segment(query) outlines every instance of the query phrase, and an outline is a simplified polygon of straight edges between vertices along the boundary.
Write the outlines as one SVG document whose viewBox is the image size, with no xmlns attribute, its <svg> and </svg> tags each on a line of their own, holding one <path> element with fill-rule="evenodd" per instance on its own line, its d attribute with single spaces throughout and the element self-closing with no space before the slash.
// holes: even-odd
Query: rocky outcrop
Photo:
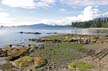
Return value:
<svg viewBox="0 0 108 71">
<path fill-rule="evenodd" d="M 4 57 L 7 56 L 7 51 L 2 49 L 1 47 L 0 50 L 0 57 Z"/>
<path fill-rule="evenodd" d="M 23 56 L 27 55 L 29 50 L 30 50 L 30 48 L 26 48 L 22 47 L 20 48 L 12 48 L 8 50 L 7 51 L 7 55 L 11 61 L 15 60 L 21 57 L 22 56 Z"/>
<path fill-rule="evenodd" d="M 42 34 L 39 32 L 18 32 L 21 34 Z"/>
<path fill-rule="evenodd" d="M 58 42 L 62 42 L 62 40 L 56 39 L 29 39 L 29 41 L 42 42 L 54 42 L 54 43 Z"/>
<path fill-rule="evenodd" d="M 25 67 L 31 66 L 34 67 L 40 67 L 46 64 L 47 62 L 44 58 L 40 57 L 35 57 L 29 56 L 26 56 L 22 57 L 12 62 L 11 63 L 15 66 L 20 68 Z"/>
</svg>

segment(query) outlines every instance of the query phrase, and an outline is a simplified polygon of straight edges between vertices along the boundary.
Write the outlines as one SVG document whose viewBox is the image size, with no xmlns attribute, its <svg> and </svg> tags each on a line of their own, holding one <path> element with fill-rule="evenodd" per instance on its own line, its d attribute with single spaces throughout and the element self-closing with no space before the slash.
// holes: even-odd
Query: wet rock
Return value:
<svg viewBox="0 0 108 71">
<path fill-rule="evenodd" d="M 29 41 L 42 42 L 51 42 L 55 43 L 62 42 L 62 40 L 56 39 L 29 39 Z"/>
<path fill-rule="evenodd" d="M 21 34 L 42 34 L 39 32 L 18 32 Z"/>
<path fill-rule="evenodd" d="M 20 68 L 25 67 L 31 66 L 34 67 L 40 67 L 46 64 L 47 63 L 46 60 L 41 57 L 35 57 L 29 56 L 25 56 L 23 57 L 22 57 L 12 62 L 13 65 Z"/>
<path fill-rule="evenodd" d="M 54 32 L 54 34 L 59 34 L 56 32 Z"/>
<path fill-rule="evenodd" d="M 0 50 L 0 57 L 6 57 L 7 55 L 7 51 L 2 49 L 1 47 Z"/>
<path fill-rule="evenodd" d="M 27 48 L 11 48 L 11 49 L 7 51 L 7 55 L 10 56 L 16 56 L 21 54 L 27 50 Z"/>
<path fill-rule="evenodd" d="M 13 60 L 17 59 L 22 56 L 27 55 L 27 54 L 30 49 L 31 48 L 26 48 L 23 47 L 19 48 L 12 48 L 7 51 L 7 56 L 11 57 L 9 59 L 13 61 Z"/>
<path fill-rule="evenodd" d="M 41 39 L 29 39 L 29 41 L 33 41 L 40 42 L 45 42 L 45 40 Z"/>
<path fill-rule="evenodd" d="M 63 40 L 55 39 L 51 41 L 53 41 L 53 43 L 63 42 L 61 41 Z"/>
<path fill-rule="evenodd" d="M 23 34 L 22 30 L 21 32 L 18 33 Z"/>
<path fill-rule="evenodd" d="M 0 50 L 1 53 L 3 51 L 1 47 Z"/>
<path fill-rule="evenodd" d="M 10 63 L 5 63 L 7 64 L 0 65 L 0 69 L 3 71 L 21 71 L 21 70 L 17 68 Z"/>
<path fill-rule="evenodd" d="M 11 45 L 10 43 L 9 47 L 13 47 L 12 43 Z"/>
</svg>

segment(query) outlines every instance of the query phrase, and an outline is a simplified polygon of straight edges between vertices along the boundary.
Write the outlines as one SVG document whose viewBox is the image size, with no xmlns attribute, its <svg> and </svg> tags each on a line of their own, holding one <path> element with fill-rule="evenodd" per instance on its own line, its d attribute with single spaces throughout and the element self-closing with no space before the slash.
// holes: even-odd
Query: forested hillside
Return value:
<svg viewBox="0 0 108 71">
<path fill-rule="evenodd" d="M 72 26 L 74 27 L 85 28 L 108 28 L 108 18 L 98 18 L 96 19 L 84 22 L 72 22 Z"/>
</svg>

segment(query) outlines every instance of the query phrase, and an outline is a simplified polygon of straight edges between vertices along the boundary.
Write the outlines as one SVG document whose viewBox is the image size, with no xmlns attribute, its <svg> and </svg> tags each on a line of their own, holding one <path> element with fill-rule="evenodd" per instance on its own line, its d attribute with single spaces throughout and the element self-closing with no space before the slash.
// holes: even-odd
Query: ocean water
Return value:
<svg viewBox="0 0 108 71">
<path fill-rule="evenodd" d="M 54 32 L 61 34 L 98 34 L 96 33 L 101 34 L 102 33 L 103 35 L 103 31 L 101 32 L 98 30 L 94 30 L 82 29 L 78 28 L 66 27 L 46 27 L 48 28 L 44 27 L 39 27 L 41 28 L 37 27 L 39 28 L 25 27 L 12 27 L 10 28 L 0 28 L 0 47 L 11 44 L 15 44 L 19 43 L 20 44 L 29 43 L 29 41 L 27 41 L 27 39 L 32 38 L 37 38 L 50 35 L 53 35 Z M 39 32 L 43 34 L 21 34 L 18 32 L 22 32 L 20 31 L 27 32 Z M 108 33 L 108 31 L 105 31 L 105 33 Z M 52 34 L 47 34 L 50 33 Z"/>
</svg>

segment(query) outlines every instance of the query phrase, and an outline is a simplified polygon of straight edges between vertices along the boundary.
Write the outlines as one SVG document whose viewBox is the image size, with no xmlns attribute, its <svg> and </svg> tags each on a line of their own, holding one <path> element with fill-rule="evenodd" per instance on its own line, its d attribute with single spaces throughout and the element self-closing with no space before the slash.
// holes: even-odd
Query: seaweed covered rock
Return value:
<svg viewBox="0 0 108 71">
<path fill-rule="evenodd" d="M 29 56 L 25 56 L 23 57 L 22 57 L 12 62 L 13 65 L 20 68 L 25 67 L 31 66 L 34 67 L 40 67 L 46 64 L 47 63 L 46 60 L 41 57 L 35 57 Z"/>
<path fill-rule="evenodd" d="M 73 62 L 68 65 L 69 68 L 71 69 L 75 69 L 75 71 L 86 71 L 91 68 L 92 68 L 92 65 L 89 64 L 84 62 L 78 62 L 80 61 L 76 62 Z"/>
<path fill-rule="evenodd" d="M 11 49 L 7 51 L 7 55 L 10 56 L 18 56 L 27 51 L 27 48 L 22 48 L 24 47 L 20 48 L 11 48 Z"/>
<path fill-rule="evenodd" d="M 4 51 L 1 47 L 0 49 L 0 57 L 6 57 L 7 55 L 7 53 L 5 49 Z"/>
<path fill-rule="evenodd" d="M 13 61 L 21 57 L 22 56 L 23 56 L 27 55 L 29 50 L 31 49 L 29 48 L 19 47 L 21 48 L 12 48 L 7 51 L 7 56 L 9 56 L 9 60 Z"/>
</svg>

